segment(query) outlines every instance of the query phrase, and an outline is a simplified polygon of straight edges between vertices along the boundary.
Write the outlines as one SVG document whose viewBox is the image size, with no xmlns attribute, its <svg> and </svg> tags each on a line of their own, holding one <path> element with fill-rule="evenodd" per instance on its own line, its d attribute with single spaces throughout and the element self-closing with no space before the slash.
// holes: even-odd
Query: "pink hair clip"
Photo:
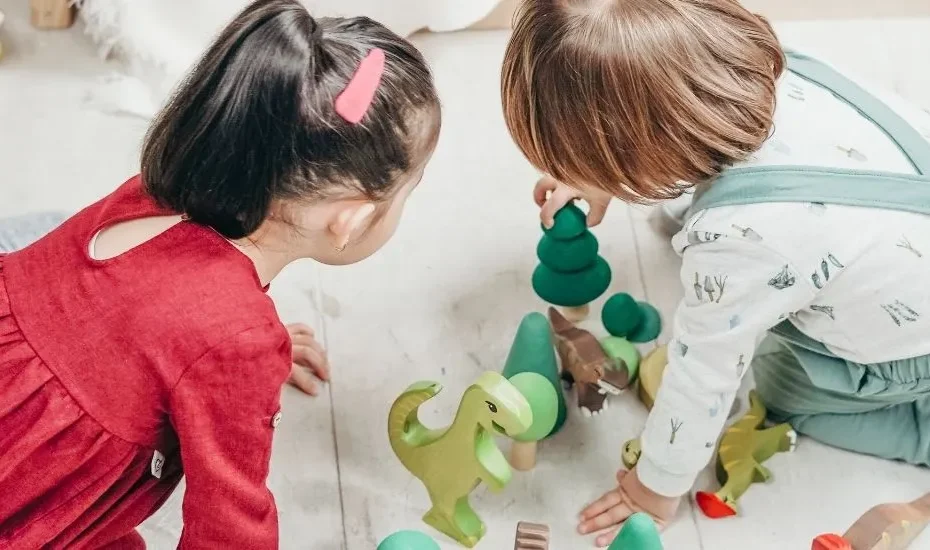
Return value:
<svg viewBox="0 0 930 550">
<path fill-rule="evenodd" d="M 335 110 L 343 119 L 352 124 L 358 124 L 370 107 L 380 83 L 383 74 L 385 63 L 385 54 L 382 49 L 376 48 L 370 51 L 366 57 L 362 60 L 353 76 L 344 89 L 335 100 Z"/>
</svg>

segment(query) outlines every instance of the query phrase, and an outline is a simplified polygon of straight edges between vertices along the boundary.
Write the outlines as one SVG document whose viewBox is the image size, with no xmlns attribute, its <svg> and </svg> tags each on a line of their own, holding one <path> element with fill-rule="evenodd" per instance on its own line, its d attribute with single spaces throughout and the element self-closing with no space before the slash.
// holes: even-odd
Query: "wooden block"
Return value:
<svg viewBox="0 0 930 550">
<path fill-rule="evenodd" d="M 31 10 L 31 22 L 34 27 L 41 29 L 62 29 L 70 27 L 74 21 L 76 9 L 70 0 L 30 0 Z"/>
<path fill-rule="evenodd" d="M 548 525 L 526 522 L 519 522 L 517 526 L 514 550 L 548 550 L 550 533 Z"/>
</svg>

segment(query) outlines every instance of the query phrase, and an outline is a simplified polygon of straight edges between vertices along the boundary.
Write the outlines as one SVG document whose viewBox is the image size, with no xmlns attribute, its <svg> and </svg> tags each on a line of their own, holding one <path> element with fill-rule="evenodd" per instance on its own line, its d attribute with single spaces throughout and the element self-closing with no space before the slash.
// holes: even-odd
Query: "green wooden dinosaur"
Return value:
<svg viewBox="0 0 930 550">
<path fill-rule="evenodd" d="M 727 429 L 720 442 L 717 460 L 717 477 L 722 486 L 716 493 L 700 492 L 696 494 L 696 500 L 699 506 L 708 517 L 715 519 L 737 515 L 737 501 L 748 489 L 752 483 L 769 481 L 773 474 L 761 464 L 777 453 L 794 451 L 798 434 L 787 424 L 780 424 L 767 429 L 760 429 L 765 420 L 766 409 L 754 390 L 749 393 L 750 409 L 743 417 Z"/>
<path fill-rule="evenodd" d="M 510 481 L 512 472 L 507 460 L 495 444 L 494 435 L 515 436 L 529 429 L 532 423 L 532 413 L 529 404 L 520 392 L 498 372 L 485 372 L 464 393 L 453 423 L 442 429 L 428 429 L 418 419 L 418 408 L 441 391 L 442 386 L 434 382 L 419 382 L 412 385 L 395 400 L 388 418 L 388 432 L 392 449 L 405 467 L 425 484 L 433 507 L 423 517 L 424 522 L 469 548 L 473 547 L 485 534 L 485 526 L 469 504 L 468 495 L 483 481 L 492 491 L 499 491 Z"/>
</svg>

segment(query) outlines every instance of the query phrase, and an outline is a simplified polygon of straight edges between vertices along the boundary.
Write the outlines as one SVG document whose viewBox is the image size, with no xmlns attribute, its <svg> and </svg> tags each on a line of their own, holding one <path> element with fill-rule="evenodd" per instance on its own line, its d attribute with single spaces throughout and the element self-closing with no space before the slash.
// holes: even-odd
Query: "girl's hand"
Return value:
<svg viewBox="0 0 930 550">
<path fill-rule="evenodd" d="M 596 542 L 597 547 L 606 547 L 612 542 L 622 523 L 631 515 L 638 512 L 644 512 L 650 514 L 661 529 L 674 519 L 681 497 L 666 497 L 655 493 L 646 487 L 639 481 L 634 468 L 631 472 L 621 470 L 617 472 L 618 487 L 606 493 L 596 501 L 589 505 L 582 511 L 578 528 L 579 533 L 584 534 L 610 529 L 597 537 Z"/>
<path fill-rule="evenodd" d="M 598 225 L 604 217 L 612 196 L 605 192 L 597 190 L 580 191 L 567 186 L 548 176 L 544 176 L 537 183 L 534 190 L 534 199 L 537 205 L 541 207 L 540 217 L 544 227 L 549 228 L 553 225 L 555 214 L 574 199 L 581 199 L 589 204 L 589 212 L 587 216 L 587 226 L 592 227 Z"/>
<path fill-rule="evenodd" d="M 315 397 L 320 392 L 315 377 L 325 382 L 329 381 L 330 370 L 326 353 L 320 344 L 315 339 L 313 329 L 305 324 L 296 323 L 288 325 L 287 329 L 291 339 L 293 361 L 290 375 L 288 382 L 307 394 Z"/>
</svg>

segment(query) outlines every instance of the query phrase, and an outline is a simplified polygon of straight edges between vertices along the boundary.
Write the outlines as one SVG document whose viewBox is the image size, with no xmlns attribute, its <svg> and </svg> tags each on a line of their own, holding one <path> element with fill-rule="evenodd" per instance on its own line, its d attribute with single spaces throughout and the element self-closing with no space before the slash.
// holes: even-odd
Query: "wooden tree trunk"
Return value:
<svg viewBox="0 0 930 550">
<path fill-rule="evenodd" d="M 70 0 L 30 0 L 31 8 L 31 22 L 34 27 L 41 29 L 62 29 L 70 27 L 73 24 L 75 15 L 75 7 L 71 4 Z"/>
<path fill-rule="evenodd" d="M 513 441 L 511 448 L 510 459 L 510 463 L 513 468 L 519 471 L 530 471 L 535 467 L 536 463 L 537 450 L 538 442 L 527 442 Z"/>
</svg>

